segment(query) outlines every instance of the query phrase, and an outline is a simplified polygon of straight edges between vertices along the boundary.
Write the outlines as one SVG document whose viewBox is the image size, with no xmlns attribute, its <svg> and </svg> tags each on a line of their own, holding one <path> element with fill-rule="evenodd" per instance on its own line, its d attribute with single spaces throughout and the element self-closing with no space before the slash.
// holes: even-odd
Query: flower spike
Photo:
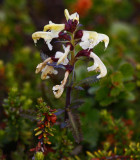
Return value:
<svg viewBox="0 0 140 160">
<path fill-rule="evenodd" d="M 64 12 L 66 18 L 66 22 L 63 24 L 56 24 L 49 20 L 49 24 L 45 25 L 43 31 L 39 31 L 32 34 L 32 37 L 35 44 L 41 38 L 45 40 L 45 41 L 48 46 L 49 50 L 53 50 L 53 46 L 51 45 L 51 41 L 55 38 L 57 38 L 57 42 L 61 42 L 63 47 L 63 51 L 56 51 L 55 56 L 48 58 L 43 62 L 37 65 L 35 73 L 43 72 L 41 74 L 41 78 L 42 80 L 47 79 L 49 78 L 51 74 L 56 74 L 59 72 L 54 68 L 58 68 L 65 69 L 65 73 L 64 78 L 60 85 L 56 85 L 52 88 L 54 95 L 56 98 L 60 98 L 64 90 L 69 75 L 73 70 L 75 73 L 75 62 L 79 60 L 81 56 L 89 57 L 93 59 L 94 60 L 94 64 L 90 67 L 87 68 L 88 71 L 96 71 L 101 73 L 97 76 L 98 79 L 103 77 L 107 75 L 107 70 L 105 66 L 101 60 L 96 54 L 92 52 L 93 48 L 100 42 L 104 42 L 105 46 L 106 49 L 109 43 L 109 38 L 107 35 L 95 32 L 96 31 L 88 31 L 79 29 L 79 14 L 76 12 L 70 15 L 67 9 L 65 9 Z M 77 52 L 78 47 L 75 46 L 79 45 L 83 48 Z"/>
</svg>

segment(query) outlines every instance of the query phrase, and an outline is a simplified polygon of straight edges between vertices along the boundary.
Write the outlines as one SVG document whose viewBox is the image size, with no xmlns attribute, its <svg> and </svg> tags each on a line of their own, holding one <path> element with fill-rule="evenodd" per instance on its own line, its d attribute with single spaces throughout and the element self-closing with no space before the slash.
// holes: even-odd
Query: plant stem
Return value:
<svg viewBox="0 0 140 160">
<path fill-rule="evenodd" d="M 67 112 L 71 103 L 71 95 L 72 87 L 74 79 L 74 68 L 73 69 L 73 74 L 71 80 L 69 84 L 70 84 L 67 88 L 66 94 L 66 98 L 65 113 L 65 122 L 67 118 L 68 120 L 68 116 Z M 71 33 L 71 44 L 72 44 L 74 48 L 72 52 L 71 50 L 71 62 L 70 62 L 73 67 L 74 67 L 75 60 L 75 38 L 74 40 L 75 31 L 72 35 Z"/>
<path fill-rule="evenodd" d="M 67 87 L 66 95 L 66 99 L 65 112 L 65 122 L 67 118 L 68 120 L 68 116 L 67 112 L 69 107 L 71 103 L 71 93 L 72 87 L 70 86 Z"/>
<path fill-rule="evenodd" d="M 71 44 L 72 44 L 74 48 L 72 52 L 71 50 L 71 65 L 74 65 L 75 59 L 75 42 L 74 37 L 75 31 L 71 36 Z"/>
</svg>

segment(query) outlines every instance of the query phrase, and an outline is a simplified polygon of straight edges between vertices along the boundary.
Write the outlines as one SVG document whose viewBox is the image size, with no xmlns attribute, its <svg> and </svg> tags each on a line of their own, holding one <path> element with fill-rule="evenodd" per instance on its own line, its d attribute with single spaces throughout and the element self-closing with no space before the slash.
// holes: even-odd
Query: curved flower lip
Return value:
<svg viewBox="0 0 140 160">
<path fill-rule="evenodd" d="M 47 58 L 45 61 L 37 65 L 35 73 L 37 74 L 38 73 L 45 67 L 48 62 L 50 62 L 48 63 L 52 62 L 51 58 Z"/>
<path fill-rule="evenodd" d="M 50 43 L 53 38 L 57 38 L 59 37 L 59 33 L 63 30 L 64 30 L 65 26 L 65 24 L 58 24 L 52 23 L 50 20 L 49 24 L 44 27 L 44 31 L 39 31 L 32 34 L 32 38 L 34 41 L 34 43 L 37 43 L 37 39 L 38 40 L 41 38 L 43 38 L 48 46 L 48 47 L 51 51 L 53 48 L 51 44 Z M 50 30 L 49 32 L 45 32 L 48 30 Z"/>
<path fill-rule="evenodd" d="M 55 70 L 53 66 L 46 65 L 53 62 L 51 58 L 49 58 L 47 59 L 43 62 L 37 65 L 35 73 L 37 73 L 42 72 L 41 77 L 42 80 L 50 78 L 48 75 L 49 74 L 57 74 L 58 72 L 59 71 Z"/>
<path fill-rule="evenodd" d="M 67 80 L 69 75 L 69 71 L 66 71 L 65 74 L 63 81 L 62 80 L 61 85 L 56 85 L 52 87 L 54 88 L 52 88 L 55 98 L 60 98 L 64 90 L 65 85 L 67 82 Z"/>
<path fill-rule="evenodd" d="M 46 65 L 42 70 L 41 78 L 42 80 L 50 78 L 48 75 L 49 74 L 55 74 L 59 73 L 55 70 L 53 70 L 55 69 L 51 66 Z"/>
<path fill-rule="evenodd" d="M 105 43 L 105 47 L 106 49 L 109 43 L 109 37 L 107 35 L 99 33 L 92 31 L 83 31 L 83 35 L 81 39 L 82 43 L 81 41 L 79 44 L 83 49 L 91 49 L 95 47 L 98 43 L 103 41 Z"/>
<path fill-rule="evenodd" d="M 56 98 L 60 98 L 64 90 L 64 87 L 60 85 L 56 85 L 55 87 L 54 85 L 52 89 L 55 97 Z"/>
<path fill-rule="evenodd" d="M 41 38 L 45 40 L 46 44 L 47 44 L 49 49 L 52 50 L 53 47 L 52 46 L 50 43 L 53 38 L 57 38 L 58 37 L 58 33 L 57 32 L 55 33 L 49 32 L 39 31 L 37 32 L 36 32 L 32 34 L 32 38 L 34 41 L 34 43 L 37 43 L 37 39 L 38 40 Z"/>
<path fill-rule="evenodd" d="M 66 48 L 63 44 L 64 53 L 59 51 L 56 52 L 55 58 L 59 58 L 58 62 L 56 63 L 59 64 L 67 65 L 69 61 L 67 58 L 68 55 L 70 51 L 70 47 L 72 46 L 68 45 Z"/>
<path fill-rule="evenodd" d="M 73 20 L 77 20 L 79 23 L 79 14 L 77 12 L 70 15 L 67 9 L 65 9 L 64 12 L 67 22 L 69 19 L 75 21 Z"/>
<path fill-rule="evenodd" d="M 93 70 L 100 72 L 100 73 L 97 77 L 98 79 L 106 76 L 107 72 L 107 70 L 105 66 L 101 60 L 100 59 L 95 53 L 91 52 L 90 55 L 90 56 L 94 61 L 94 65 L 92 65 L 92 66 L 87 68 L 88 71 L 95 71 Z"/>
<path fill-rule="evenodd" d="M 59 32 L 63 30 L 64 30 L 65 26 L 65 24 L 56 24 L 50 21 L 49 20 L 49 24 L 44 26 L 44 30 L 42 31 L 48 31 L 48 30 L 56 32 L 54 31 Z"/>
</svg>

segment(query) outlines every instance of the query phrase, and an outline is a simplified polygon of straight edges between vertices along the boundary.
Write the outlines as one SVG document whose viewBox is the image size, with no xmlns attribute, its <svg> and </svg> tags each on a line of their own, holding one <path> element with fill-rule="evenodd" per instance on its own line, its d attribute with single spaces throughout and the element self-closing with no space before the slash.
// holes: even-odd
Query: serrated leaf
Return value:
<svg viewBox="0 0 140 160">
<path fill-rule="evenodd" d="M 71 111 L 67 111 L 68 117 L 68 119 L 66 121 L 67 125 L 70 129 L 71 130 L 76 142 L 79 143 L 80 143 L 81 139 L 82 139 L 82 135 L 80 125 L 81 127 L 79 117 L 77 114 L 73 114 Z"/>
<path fill-rule="evenodd" d="M 96 82 L 98 82 L 100 80 L 98 79 L 97 78 L 98 75 L 95 75 L 84 79 L 79 82 L 78 83 L 77 85 L 79 86 L 83 84 L 90 84 Z"/>
</svg>

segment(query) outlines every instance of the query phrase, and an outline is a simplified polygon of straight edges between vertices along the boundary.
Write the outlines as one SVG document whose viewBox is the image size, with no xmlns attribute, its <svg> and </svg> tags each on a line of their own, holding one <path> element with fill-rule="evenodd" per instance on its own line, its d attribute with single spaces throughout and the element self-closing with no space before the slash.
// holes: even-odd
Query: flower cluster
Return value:
<svg viewBox="0 0 140 160">
<path fill-rule="evenodd" d="M 50 140 L 49 142 L 49 137 L 47 136 L 54 136 L 53 133 L 53 132 L 55 129 L 54 130 L 53 126 L 56 122 L 57 117 L 55 117 L 57 116 L 53 113 L 57 111 L 54 109 L 50 109 L 50 107 L 47 107 L 47 112 L 43 113 L 41 114 L 43 115 L 39 115 L 38 118 L 39 119 L 38 123 L 38 127 L 34 129 L 35 133 L 36 131 L 35 136 L 38 136 L 38 139 L 39 141 L 36 147 L 29 150 L 31 151 L 40 152 L 40 151 L 44 153 L 48 152 L 47 151 L 47 149 L 45 145 L 46 144 L 51 144 Z"/>
<path fill-rule="evenodd" d="M 107 48 L 109 42 L 109 38 L 107 35 L 98 33 L 94 31 L 79 30 L 79 17 L 78 13 L 75 13 L 70 15 L 67 9 L 66 8 L 64 12 L 66 19 L 66 23 L 64 24 L 56 24 L 50 21 L 49 24 L 44 26 L 44 30 L 43 31 L 39 31 L 32 34 L 32 37 L 35 43 L 41 38 L 43 38 L 48 46 L 49 50 L 50 50 L 54 49 L 51 43 L 52 39 L 57 38 L 63 43 L 63 48 L 64 52 L 60 51 L 56 51 L 55 56 L 52 56 L 48 58 L 43 62 L 37 65 L 36 69 L 36 73 L 42 72 L 41 77 L 42 80 L 50 78 L 51 73 L 52 74 L 57 74 L 58 72 L 56 69 L 63 65 L 66 71 L 65 72 L 64 78 L 61 83 L 60 85 L 57 85 L 52 88 L 53 92 L 56 98 L 62 97 L 61 96 L 68 79 L 69 75 L 73 70 L 74 69 L 74 65 L 80 56 L 85 56 L 94 60 L 94 64 L 90 67 L 87 68 L 88 71 L 96 71 L 101 73 L 97 76 L 97 79 L 104 77 L 107 73 L 107 70 L 105 66 L 98 56 L 92 51 L 95 46 L 100 42 L 104 42 L 105 44 L 105 48 Z M 80 45 L 81 46 L 81 50 L 77 53 L 75 53 L 75 49 L 76 45 Z"/>
</svg>

